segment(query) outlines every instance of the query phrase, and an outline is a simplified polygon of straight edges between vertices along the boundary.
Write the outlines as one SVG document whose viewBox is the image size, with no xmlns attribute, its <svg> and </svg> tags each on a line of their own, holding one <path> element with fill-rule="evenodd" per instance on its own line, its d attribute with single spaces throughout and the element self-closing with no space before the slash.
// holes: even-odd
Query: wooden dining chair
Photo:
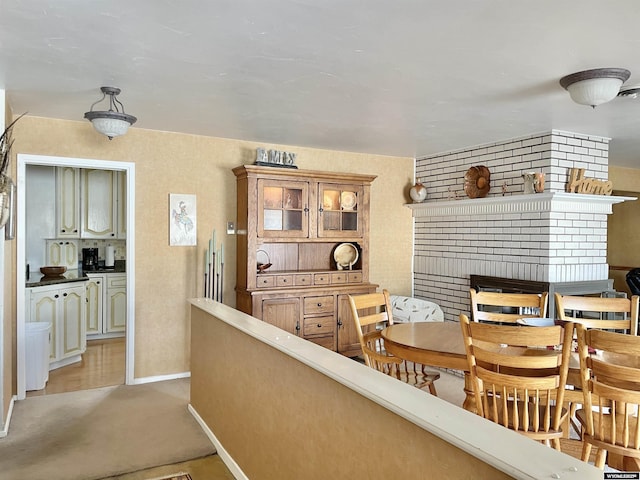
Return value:
<svg viewBox="0 0 640 480">
<path fill-rule="evenodd" d="M 639 297 L 635 295 L 630 298 L 590 296 L 570 296 L 554 293 L 555 309 L 560 320 L 583 324 L 587 328 L 591 328 L 617 330 L 636 335 L 638 330 Z"/>
<path fill-rule="evenodd" d="M 621 333 L 595 329 L 588 329 L 585 325 L 575 324 L 577 334 L 583 390 L 584 406 L 576 412 L 576 417 L 583 426 L 583 441 L 582 460 L 587 462 L 593 446 L 598 448 L 594 464 L 602 470 L 608 461 L 608 454 L 615 454 L 635 460 L 633 470 L 637 470 L 640 462 L 640 423 L 638 417 L 640 402 L 640 337 Z"/>
<path fill-rule="evenodd" d="M 632 296 L 631 298 L 590 296 L 569 296 L 556 293 L 554 295 L 556 313 L 561 321 L 570 321 L 576 324 L 580 324 L 589 329 L 606 329 L 630 334 L 636 336 L 638 327 L 639 303 L 639 296 Z M 570 410 L 569 418 L 574 429 L 581 436 L 581 427 L 576 417 L 576 411 L 583 401 L 583 393 L 581 389 L 580 370 L 571 368 L 569 371 L 565 396 L 565 404 Z"/>
<path fill-rule="evenodd" d="M 491 421 L 560 450 L 560 439 L 563 435 L 562 427 L 568 414 L 568 410 L 562 406 L 570 352 L 570 341 L 573 329 L 572 324 L 568 329 L 558 325 L 542 327 L 507 325 L 473 322 L 462 313 L 460 319 L 471 379 L 474 389 L 478 414 Z M 564 341 L 569 338 L 569 347 Z"/>
<path fill-rule="evenodd" d="M 351 311 L 366 365 L 379 371 L 420 388 L 428 387 L 430 393 L 437 396 L 434 382 L 441 377 L 439 373 L 427 370 L 424 365 L 416 364 L 388 354 L 385 350 L 380 326 L 393 325 L 392 310 L 388 291 L 386 289 L 381 292 L 360 295 L 348 296 Z"/>
<path fill-rule="evenodd" d="M 512 293 L 508 293 L 481 291 L 476 291 L 473 287 L 470 290 L 470 296 L 472 311 L 472 317 L 474 322 L 489 322 L 505 324 L 515 324 L 519 319 L 526 318 L 541 318 L 545 317 L 547 311 L 548 293 L 544 292 L 540 294 Z"/>
</svg>

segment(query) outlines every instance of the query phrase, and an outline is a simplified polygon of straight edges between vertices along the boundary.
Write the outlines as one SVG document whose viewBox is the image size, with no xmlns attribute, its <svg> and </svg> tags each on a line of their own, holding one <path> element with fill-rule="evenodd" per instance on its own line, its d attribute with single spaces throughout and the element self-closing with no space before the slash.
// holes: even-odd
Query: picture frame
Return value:
<svg viewBox="0 0 640 480">
<path fill-rule="evenodd" d="M 197 242 L 197 218 L 196 195 L 192 194 L 169 194 L 169 246 L 196 246 Z"/>
</svg>

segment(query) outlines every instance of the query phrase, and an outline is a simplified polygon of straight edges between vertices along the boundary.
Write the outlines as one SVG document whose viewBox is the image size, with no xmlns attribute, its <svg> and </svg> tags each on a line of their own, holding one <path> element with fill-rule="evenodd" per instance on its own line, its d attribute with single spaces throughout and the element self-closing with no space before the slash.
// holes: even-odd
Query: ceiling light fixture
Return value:
<svg viewBox="0 0 640 480">
<path fill-rule="evenodd" d="M 571 97 L 576 103 L 584 105 L 589 105 L 594 108 L 598 105 L 605 103 L 615 98 L 618 94 L 623 83 L 631 76 L 628 70 L 620 68 L 602 68 L 583 71 L 568 75 L 560 79 L 560 85 L 568 91 Z"/>
<path fill-rule="evenodd" d="M 125 113 L 123 104 L 116 98 L 121 92 L 120 88 L 114 87 L 102 86 L 101 90 L 103 94 L 102 98 L 91 105 L 90 110 L 84 114 L 84 118 L 91 121 L 96 131 L 106 136 L 111 140 L 114 137 L 126 134 L 129 127 L 137 121 L 136 117 Z M 109 111 L 93 111 L 94 106 L 105 99 L 108 94 L 109 98 Z"/>
<path fill-rule="evenodd" d="M 621 88 L 619 94 L 618 92 L 618 96 L 625 97 L 633 98 L 633 99 L 637 98 L 640 94 L 640 85 L 633 85 L 635 86 L 624 87 L 626 88 Z"/>
</svg>

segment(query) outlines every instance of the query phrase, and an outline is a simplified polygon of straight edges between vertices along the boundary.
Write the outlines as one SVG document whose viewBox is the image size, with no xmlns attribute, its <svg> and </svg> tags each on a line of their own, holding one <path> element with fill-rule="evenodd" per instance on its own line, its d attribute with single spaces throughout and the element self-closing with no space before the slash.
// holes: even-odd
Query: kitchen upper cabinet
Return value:
<svg viewBox="0 0 640 480">
<path fill-rule="evenodd" d="M 115 171 L 94 169 L 81 169 L 81 238 L 116 238 L 117 233 L 117 184 Z"/>
<path fill-rule="evenodd" d="M 72 287 L 61 284 L 31 288 L 29 298 L 29 321 L 36 322 L 46 322 L 51 323 L 50 356 L 50 369 L 57 368 L 80 360 L 80 356 L 86 349 L 86 324 L 85 315 L 86 303 L 85 282 L 74 282 Z"/>
<path fill-rule="evenodd" d="M 58 238 L 78 238 L 80 233 L 80 178 L 79 169 L 70 167 L 56 167 L 55 173 L 56 181 L 56 229 Z"/>
<path fill-rule="evenodd" d="M 79 244 L 78 240 L 66 239 L 59 239 L 55 240 L 46 240 L 46 264 L 52 266 L 64 266 L 68 269 L 74 269 L 78 268 L 79 251 Z"/>
<path fill-rule="evenodd" d="M 127 201 L 127 197 L 126 172 L 122 171 L 118 171 L 116 174 L 116 189 L 117 193 L 116 197 L 117 207 L 117 239 L 126 239 Z"/>
<path fill-rule="evenodd" d="M 126 239 L 126 173 L 117 171 L 94 169 L 81 169 L 69 167 L 56 167 L 56 238 L 117 239 Z"/>
</svg>

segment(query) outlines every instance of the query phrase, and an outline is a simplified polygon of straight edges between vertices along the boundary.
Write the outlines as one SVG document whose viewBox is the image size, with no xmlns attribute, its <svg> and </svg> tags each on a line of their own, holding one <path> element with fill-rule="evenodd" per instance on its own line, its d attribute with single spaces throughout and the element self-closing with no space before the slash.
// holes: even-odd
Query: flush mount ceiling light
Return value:
<svg viewBox="0 0 640 480">
<path fill-rule="evenodd" d="M 111 140 L 113 137 L 123 135 L 127 133 L 129 127 L 137 121 L 136 117 L 125 113 L 123 104 L 116 98 L 121 92 L 120 88 L 114 87 L 102 86 L 101 90 L 103 94 L 102 98 L 91 105 L 90 110 L 84 114 L 84 118 L 91 121 L 96 131 L 106 136 Z M 109 110 L 105 111 L 93 111 L 94 106 L 105 99 L 108 94 L 109 98 Z"/>
<path fill-rule="evenodd" d="M 632 86 L 626 87 L 620 89 L 618 96 L 625 97 L 633 98 L 633 99 L 637 98 L 640 94 L 640 85 L 636 85 Z"/>
<path fill-rule="evenodd" d="M 603 68 L 583 71 L 568 75 L 560 79 L 560 85 L 568 91 L 571 97 L 576 103 L 584 105 L 589 105 L 594 108 L 598 105 L 605 103 L 615 98 L 618 94 L 623 83 L 631 76 L 628 70 L 620 68 Z"/>
</svg>

